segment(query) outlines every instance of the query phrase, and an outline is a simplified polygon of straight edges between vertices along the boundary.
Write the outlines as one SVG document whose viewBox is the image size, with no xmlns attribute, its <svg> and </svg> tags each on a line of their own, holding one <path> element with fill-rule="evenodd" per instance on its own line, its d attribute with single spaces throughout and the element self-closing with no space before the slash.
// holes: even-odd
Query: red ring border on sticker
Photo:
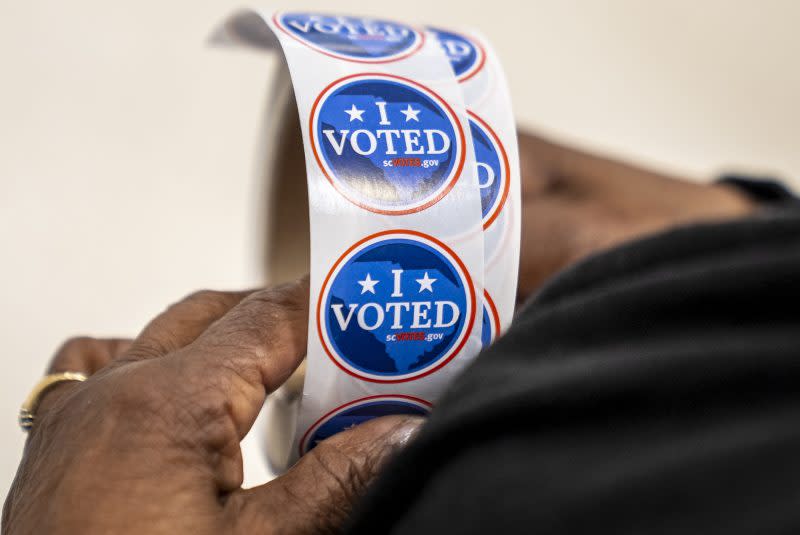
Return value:
<svg viewBox="0 0 800 535">
<path fill-rule="evenodd" d="M 390 384 L 416 380 L 442 369 L 460 353 L 472 331 L 476 314 L 475 288 L 466 266 L 450 247 L 432 236 L 414 230 L 389 230 L 367 236 L 349 247 L 334 264 L 323 281 L 315 309 L 317 333 L 325 353 L 336 366 L 347 374 L 367 382 Z M 404 255 L 411 259 L 406 268 Z M 378 355 L 387 357 L 378 362 Z"/>
<path fill-rule="evenodd" d="M 464 127 L 449 103 L 435 92 L 422 84 L 405 77 L 381 73 L 357 73 L 340 78 L 329 84 L 314 100 L 308 122 L 311 149 L 316 162 L 323 174 L 336 191 L 356 206 L 382 215 L 406 215 L 424 210 L 436 204 L 450 192 L 462 174 L 466 157 Z M 352 95 L 354 85 L 363 87 L 382 86 L 387 93 L 405 91 L 401 97 L 420 99 L 419 107 L 388 102 L 377 96 Z M 425 158 L 427 152 L 438 158 L 444 150 L 446 144 L 448 171 L 435 187 L 421 194 L 418 185 L 440 170 L 439 159 Z M 422 109 L 425 104 L 436 106 L 435 124 L 426 125 L 420 115 L 431 111 Z M 387 191 L 409 192 L 394 199 L 388 199 Z M 390 128 L 396 126 L 407 126 L 410 121 L 412 129 Z M 381 148 L 383 158 L 373 156 Z M 331 98 L 338 98 L 341 102 L 332 102 Z M 321 123 L 334 126 L 326 129 Z M 368 156 L 370 165 L 363 165 Z M 360 105 L 357 100 L 368 100 Z M 440 127 L 426 129 L 422 126 Z"/>
</svg>

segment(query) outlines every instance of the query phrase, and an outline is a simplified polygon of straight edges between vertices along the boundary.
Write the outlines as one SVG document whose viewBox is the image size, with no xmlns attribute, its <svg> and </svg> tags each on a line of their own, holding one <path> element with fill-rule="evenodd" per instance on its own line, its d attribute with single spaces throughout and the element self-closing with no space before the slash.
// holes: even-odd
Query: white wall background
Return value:
<svg viewBox="0 0 800 535">
<path fill-rule="evenodd" d="M 258 198 L 253 164 L 272 60 L 254 53 L 211 50 L 203 44 L 211 27 L 241 2 L 53 0 L 18 2 L 0 0 L 0 365 L 0 497 L 6 495 L 24 440 L 15 423 L 17 407 L 61 340 L 74 334 L 132 335 L 166 304 L 197 288 L 241 288 L 260 282 Z M 455 1 L 405 0 L 399 13 L 396 2 L 308 0 L 301 4 L 276 0 L 274 6 L 361 13 L 412 20 L 477 26 L 492 40 L 505 64 L 519 122 L 565 139 L 702 178 L 730 165 L 800 177 L 800 72 L 798 68 L 800 3 L 789 0 L 601 0 Z M 246 444 L 248 484 L 265 478 L 255 440 Z"/>
</svg>

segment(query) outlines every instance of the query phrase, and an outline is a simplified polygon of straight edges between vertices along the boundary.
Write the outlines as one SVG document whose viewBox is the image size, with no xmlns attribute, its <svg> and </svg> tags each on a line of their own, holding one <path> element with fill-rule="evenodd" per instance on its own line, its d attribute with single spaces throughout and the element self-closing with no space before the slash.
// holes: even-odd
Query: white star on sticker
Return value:
<svg viewBox="0 0 800 535">
<path fill-rule="evenodd" d="M 416 110 L 412 109 L 410 103 L 405 110 L 400 110 L 405 116 L 407 123 L 409 120 L 413 120 L 419 122 L 418 116 L 421 110 Z"/>
<path fill-rule="evenodd" d="M 361 294 L 368 292 L 374 294 L 376 293 L 374 287 L 380 281 L 372 279 L 370 274 L 368 273 L 365 279 L 357 282 L 362 286 Z"/>
<path fill-rule="evenodd" d="M 349 110 L 344 110 L 349 116 L 351 122 L 357 120 L 363 122 L 362 116 L 365 110 L 361 110 L 357 108 L 354 103 Z"/>
<path fill-rule="evenodd" d="M 420 291 L 420 294 L 423 290 L 427 290 L 433 293 L 432 285 L 437 279 L 429 277 L 427 270 L 421 279 L 415 279 L 420 285 L 419 293 Z"/>
</svg>

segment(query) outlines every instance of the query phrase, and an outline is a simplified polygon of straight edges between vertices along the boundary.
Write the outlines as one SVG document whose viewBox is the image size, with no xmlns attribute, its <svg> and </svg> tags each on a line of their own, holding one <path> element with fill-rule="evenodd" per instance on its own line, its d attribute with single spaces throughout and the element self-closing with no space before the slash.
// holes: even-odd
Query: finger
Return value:
<svg viewBox="0 0 800 535">
<path fill-rule="evenodd" d="M 199 402 L 209 404 L 208 411 L 215 415 L 223 405 L 225 413 L 231 416 L 240 439 L 246 434 L 259 412 L 267 393 L 273 391 L 285 381 L 299 364 L 306 353 L 308 313 L 308 278 L 253 293 L 243 300 L 226 315 L 211 326 L 183 350 L 170 356 L 165 365 L 171 366 L 194 391 Z"/>
<path fill-rule="evenodd" d="M 90 376 L 119 356 L 130 347 L 131 339 L 116 338 L 100 339 L 88 337 L 76 337 L 66 341 L 58 350 L 50 362 L 47 373 L 72 372 L 80 372 Z"/>
<path fill-rule="evenodd" d="M 88 337 L 75 337 L 64 342 L 51 360 L 47 370 L 48 374 L 67 372 L 79 372 L 89 376 L 94 374 L 122 355 L 130 345 L 131 340 L 119 338 L 99 339 Z M 73 382 L 63 382 L 50 387 L 42 396 L 36 411 L 38 416 L 42 416 L 62 398 L 68 391 L 77 385 Z"/>
<path fill-rule="evenodd" d="M 267 525 L 278 533 L 332 533 L 340 531 L 355 503 L 388 460 L 415 436 L 424 420 L 418 417 L 402 416 L 390 416 L 369 421 L 355 428 L 338 434 L 322 442 L 306 455 L 286 474 L 264 485 L 232 494 L 226 503 L 226 515 L 234 533 L 258 533 Z"/>
<path fill-rule="evenodd" d="M 222 317 L 241 301 L 256 290 L 231 292 L 203 290 L 194 293 L 169 307 L 150 322 L 133 342 L 128 351 L 128 357 L 137 360 L 162 356 L 186 346 L 192 342 L 213 323 Z"/>
</svg>

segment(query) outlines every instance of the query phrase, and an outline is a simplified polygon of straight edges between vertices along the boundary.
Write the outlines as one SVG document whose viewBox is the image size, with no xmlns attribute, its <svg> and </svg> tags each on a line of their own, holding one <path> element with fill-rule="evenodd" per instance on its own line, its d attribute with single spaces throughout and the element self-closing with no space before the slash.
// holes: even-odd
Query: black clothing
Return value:
<svg viewBox="0 0 800 535">
<path fill-rule="evenodd" d="M 786 186 L 776 179 L 769 177 L 762 177 L 758 179 L 748 176 L 732 173 L 722 175 L 718 181 L 720 183 L 736 187 L 757 202 L 765 204 L 787 206 L 793 205 L 797 207 L 798 199 Z"/>
<path fill-rule="evenodd" d="M 593 257 L 555 276 L 520 313 L 507 333 L 477 359 L 443 397 L 419 437 L 382 475 L 355 513 L 349 532 L 353 534 L 586 534 L 800 534 L 800 213 L 776 211 L 733 222 L 686 227 L 631 243 Z"/>
</svg>

